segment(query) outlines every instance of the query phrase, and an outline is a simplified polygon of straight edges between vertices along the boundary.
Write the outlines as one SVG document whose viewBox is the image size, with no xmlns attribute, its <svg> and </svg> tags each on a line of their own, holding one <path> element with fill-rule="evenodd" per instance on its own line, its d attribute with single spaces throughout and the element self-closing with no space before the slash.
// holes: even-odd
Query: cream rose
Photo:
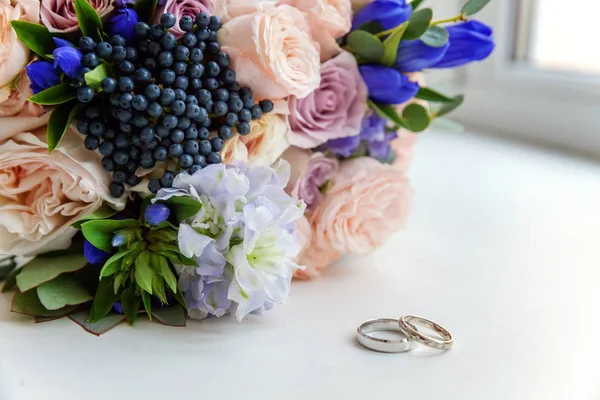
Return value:
<svg viewBox="0 0 600 400">
<path fill-rule="evenodd" d="M 233 18 L 243 15 L 250 14 L 263 9 L 264 6 L 275 5 L 278 0 L 213 0 L 213 13 L 221 18 L 222 22 L 226 22 Z"/>
<path fill-rule="evenodd" d="M 335 39 L 345 36 L 350 30 L 352 25 L 352 4 L 347 0 L 280 0 L 280 3 L 290 5 L 305 13 L 307 19 L 313 36 L 320 43 L 321 57 L 321 61 L 324 62 L 334 57 L 342 51 Z"/>
<path fill-rule="evenodd" d="M 363 157 L 343 162 L 338 173 L 334 179 L 334 185 L 327 191 L 324 203 L 318 207 L 313 215 L 315 240 L 322 248 L 329 248 L 344 253 L 364 254 L 383 244 L 390 235 L 404 226 L 411 208 L 413 191 L 408 181 L 402 172 L 395 168 L 368 157 Z"/>
<path fill-rule="evenodd" d="M 312 279 L 320 276 L 320 271 L 340 258 L 341 253 L 330 248 L 322 248 L 315 240 L 315 236 L 313 232 L 314 227 L 310 220 L 305 216 L 297 221 L 297 235 L 302 246 L 302 250 L 296 260 L 297 264 L 305 267 L 305 269 L 296 271 L 293 278 L 304 280 Z"/>
<path fill-rule="evenodd" d="M 7 86 L 0 89 L 0 116 L 2 129 L 0 129 L 0 141 L 4 140 L 18 133 L 31 130 L 43 125 L 47 122 L 47 118 L 41 118 L 44 111 L 42 107 L 33 103 L 28 102 L 27 98 L 31 95 L 30 82 L 24 70 L 23 73 L 16 79 L 14 88 Z"/>
<path fill-rule="evenodd" d="M 273 100 L 282 99 L 290 95 L 302 98 L 313 92 L 320 85 L 320 61 L 318 45 L 312 38 L 308 24 L 303 14 L 295 8 L 285 5 L 278 6 L 265 6 L 264 9 L 248 15 L 244 15 L 234 18 L 227 22 L 219 32 L 219 40 L 223 50 L 231 56 L 233 68 L 237 73 L 237 79 L 240 84 L 251 87 L 257 100 L 267 98 Z"/>
<path fill-rule="evenodd" d="M 20 133 L 0 145 L 0 254 L 31 255 L 67 248 L 76 230 L 70 226 L 76 220 L 96 210 L 106 201 L 119 209 L 125 208 L 125 200 L 111 198 L 108 186 L 111 181 L 110 175 L 101 168 L 99 155 L 88 152 L 83 145 L 83 138 L 73 131 L 68 131 L 57 149 L 49 155 L 46 140 L 46 126 L 30 133 Z"/>
<path fill-rule="evenodd" d="M 11 20 L 19 20 L 31 22 L 38 22 L 39 8 L 39 1 L 35 0 L 0 0 L 0 91 L 5 90 L 13 85 L 13 82 L 18 76 L 29 61 L 30 51 L 20 42 L 10 24 Z"/>
<path fill-rule="evenodd" d="M 50 32 L 63 33 L 76 31 L 80 29 L 75 11 L 73 0 L 41 0 L 41 4 L 40 17 L 43 24 L 47 27 Z M 87 0 L 101 18 L 109 14 L 114 8 L 111 0 Z"/>
</svg>

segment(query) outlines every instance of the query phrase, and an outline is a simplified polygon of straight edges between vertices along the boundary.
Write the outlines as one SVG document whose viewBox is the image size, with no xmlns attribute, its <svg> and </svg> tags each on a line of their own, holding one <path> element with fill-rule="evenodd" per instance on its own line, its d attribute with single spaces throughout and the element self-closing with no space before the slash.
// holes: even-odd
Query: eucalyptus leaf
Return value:
<svg viewBox="0 0 600 400">
<path fill-rule="evenodd" d="M 121 306 L 129 324 L 133 324 L 137 318 L 140 304 L 140 300 L 135 291 L 135 286 L 131 286 L 123 291 L 121 295 Z"/>
<path fill-rule="evenodd" d="M 158 4 L 158 0 L 137 0 L 134 6 L 134 9 L 138 15 L 139 21 L 150 22 L 155 13 Z"/>
<path fill-rule="evenodd" d="M 366 31 L 367 32 L 373 34 L 377 34 L 384 31 L 382 24 L 376 21 L 369 21 L 359 26 L 358 30 Z"/>
<path fill-rule="evenodd" d="M 449 103 L 445 103 L 435 114 L 436 117 L 441 117 L 448 114 L 452 112 L 456 109 L 461 106 L 464 101 L 464 95 L 458 95 L 453 98 L 453 102 Z"/>
<path fill-rule="evenodd" d="M 92 300 L 92 296 L 87 292 L 75 278 L 73 275 L 64 274 L 59 276 L 51 281 L 45 283 L 37 287 L 37 293 L 40 301 L 47 310 L 57 310 L 69 305 L 78 305 Z"/>
<path fill-rule="evenodd" d="M 347 44 L 350 48 L 351 52 L 368 62 L 376 62 L 383 56 L 384 52 L 383 44 L 377 36 L 362 30 L 354 30 L 347 37 Z"/>
<path fill-rule="evenodd" d="M 134 274 L 136 282 L 143 290 L 150 294 L 153 294 L 153 288 L 152 284 L 153 278 L 154 273 L 150 266 L 150 252 L 146 250 L 141 252 L 134 262 L 135 266 L 135 274 Z"/>
<path fill-rule="evenodd" d="M 107 278 L 100 280 L 94 299 L 88 320 L 90 322 L 96 322 L 104 318 L 111 310 L 115 302 L 119 301 L 119 297 L 115 294 L 113 289 L 114 285 L 111 279 Z"/>
<path fill-rule="evenodd" d="M 79 26 L 83 35 L 84 36 L 88 36 L 95 40 L 98 43 L 102 41 L 103 25 L 99 16 L 93 7 L 85 0 L 74 0 L 73 3 Z"/>
<path fill-rule="evenodd" d="M 413 10 L 417 10 L 421 5 L 424 1 L 425 0 L 414 0 L 409 4 L 411 5 Z"/>
<path fill-rule="evenodd" d="M 175 304 L 175 305 L 167 307 L 156 308 L 152 311 L 152 315 L 161 323 L 168 326 L 181 327 L 186 327 L 186 317 L 184 308 L 180 304 Z"/>
<path fill-rule="evenodd" d="M 83 311 L 69 315 L 69 318 L 74 322 L 81 326 L 84 330 L 97 336 L 99 336 L 104 333 L 115 327 L 125 320 L 126 317 L 123 315 L 115 314 L 111 314 L 106 316 L 100 320 L 95 322 L 89 322 L 89 311 Z"/>
<path fill-rule="evenodd" d="M 435 102 L 450 103 L 455 101 L 454 99 L 446 96 L 432 89 L 428 88 L 422 87 L 419 91 L 415 97 L 419 99 L 426 100 L 426 101 Z"/>
<path fill-rule="evenodd" d="M 81 226 L 82 231 L 85 237 L 91 244 L 100 249 L 107 252 L 112 252 L 114 249 L 111 243 L 115 232 L 121 229 L 139 227 L 140 225 L 139 221 L 134 219 L 129 219 L 125 220 L 91 220 L 83 223 Z"/>
<path fill-rule="evenodd" d="M 106 64 L 99 64 L 96 68 L 89 72 L 85 74 L 85 78 L 86 84 L 95 90 L 99 90 L 101 88 L 102 82 L 109 74 L 109 70 Z"/>
<path fill-rule="evenodd" d="M 32 96 L 28 98 L 29 101 L 36 104 L 45 105 L 56 105 L 60 104 L 65 103 L 76 98 L 77 93 L 77 89 L 71 85 L 66 83 L 61 83 L 57 85 L 52 87 L 51 87 Z"/>
<path fill-rule="evenodd" d="M 409 20 L 409 24 L 403 37 L 403 40 L 415 40 L 420 38 L 428 29 L 430 25 L 433 16 L 433 12 L 430 8 L 426 8 L 413 12 Z"/>
<path fill-rule="evenodd" d="M 387 37 L 383 43 L 384 48 L 384 52 L 382 58 L 378 61 L 382 64 L 386 66 L 391 67 L 395 64 L 399 46 L 401 40 L 410 22 L 407 21 L 398 27 Z"/>
<path fill-rule="evenodd" d="M 72 226 L 77 229 L 81 229 L 81 225 L 86 222 L 93 220 L 103 219 L 107 219 L 113 216 L 119 212 L 108 206 L 104 205 L 101 208 L 90 214 L 89 214 L 75 222 Z"/>
<path fill-rule="evenodd" d="M 69 126 L 76 117 L 79 111 L 81 105 L 80 105 L 73 101 L 72 101 L 58 105 L 52 112 L 48 122 L 47 135 L 47 139 L 49 152 L 52 152 L 57 147 Z"/>
<path fill-rule="evenodd" d="M 10 23 L 20 41 L 31 50 L 43 58 L 48 59 L 55 49 L 56 45 L 50 32 L 45 26 L 24 21 L 14 20 L 9 22 Z"/>
<path fill-rule="evenodd" d="M 36 258 L 24 266 L 16 278 L 17 284 L 21 292 L 25 292 L 42 284 L 48 282 L 65 273 L 74 272 L 83 268 L 87 265 L 87 260 L 83 254 L 77 254 L 75 255 L 69 255 L 61 257 L 45 257 L 41 256 Z"/>
<path fill-rule="evenodd" d="M 469 0 L 463 7 L 461 11 L 462 15 L 473 15 L 477 13 L 483 9 L 491 0 Z"/>
<path fill-rule="evenodd" d="M 422 41 L 429 46 L 434 47 L 442 47 L 448 42 L 449 38 L 449 32 L 444 28 L 438 25 L 434 25 L 429 27 L 425 33 L 421 37 Z"/>
<path fill-rule="evenodd" d="M 151 321 L 152 319 L 152 313 L 151 300 L 150 296 L 146 291 L 142 290 L 141 289 L 142 302 L 143 300 L 144 307 L 148 316 Z"/>
<path fill-rule="evenodd" d="M 409 130 L 416 133 L 424 131 L 430 125 L 431 119 L 427 110 L 422 106 L 418 104 L 409 104 L 403 111 L 402 117 L 408 125 Z"/>
<path fill-rule="evenodd" d="M 12 303 L 11 312 L 33 316 L 46 317 L 58 317 L 67 315 L 77 309 L 77 306 L 68 306 L 58 310 L 47 310 L 39 300 L 37 292 L 34 290 L 23 293 L 19 292 L 14 295 Z"/>
</svg>

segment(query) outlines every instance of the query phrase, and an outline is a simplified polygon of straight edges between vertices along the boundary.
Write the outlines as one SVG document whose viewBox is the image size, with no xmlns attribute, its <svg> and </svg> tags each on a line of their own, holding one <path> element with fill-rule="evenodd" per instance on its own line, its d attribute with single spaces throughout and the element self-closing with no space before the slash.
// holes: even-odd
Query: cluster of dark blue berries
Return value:
<svg viewBox="0 0 600 400">
<path fill-rule="evenodd" d="M 181 18 L 178 25 L 185 33 L 178 41 L 168 30 L 176 24 L 176 17 L 169 13 L 161 15 L 160 24 L 151 25 L 141 22 L 135 26 L 136 43 L 128 48 L 119 37 L 112 37 L 110 42 L 95 43 L 89 38 L 81 38 L 80 46 L 84 54 L 84 66 L 89 68 L 100 59 L 106 60 L 115 67 L 114 77 L 106 77 L 101 84 L 105 95 L 95 100 L 91 88 L 83 86 L 78 89 L 78 100 L 87 104 L 78 119 L 78 130 L 86 136 L 85 145 L 88 150 L 98 150 L 104 157 L 102 163 L 104 169 L 112 173 L 111 195 L 119 197 L 125 193 L 125 185 L 134 186 L 141 182 L 136 173 L 138 168 L 151 169 L 158 163 L 166 162 L 173 167 L 160 178 L 151 180 L 148 187 L 153 194 L 164 187 L 171 187 L 176 174 L 193 173 L 208 165 L 222 162 L 219 153 L 235 132 L 245 136 L 251 132 L 249 122 L 273 110 L 273 102 L 266 100 L 256 103 L 250 88 L 241 88 L 236 81 L 236 74 L 230 67 L 230 58 L 221 50 L 217 40 L 217 32 L 223 25 L 218 17 L 200 13 L 195 20 L 187 16 Z"/>
</svg>

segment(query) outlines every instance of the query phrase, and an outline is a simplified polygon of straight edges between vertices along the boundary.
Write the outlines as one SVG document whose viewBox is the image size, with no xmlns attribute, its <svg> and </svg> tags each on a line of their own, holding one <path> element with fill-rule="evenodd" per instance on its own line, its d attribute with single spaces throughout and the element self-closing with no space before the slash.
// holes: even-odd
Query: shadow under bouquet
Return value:
<svg viewBox="0 0 600 400">
<path fill-rule="evenodd" d="M 359 5 L 347 0 L 24 0 L 0 0 L 0 279 L 4 279 L 3 292 L 13 291 L 12 311 L 34 316 L 37 322 L 66 317 L 98 335 L 126 320 L 132 325 L 141 314 L 170 326 L 185 326 L 187 317 L 198 319 L 234 314 L 239 321 L 286 301 L 293 278 L 311 279 L 344 254 L 365 254 L 382 245 L 387 237 L 404 226 L 413 200 L 407 173 L 417 133 L 426 130 L 432 121 L 453 111 L 463 102 L 463 96 L 450 97 L 423 86 L 422 71 L 434 68 L 452 68 L 487 58 L 494 48 L 491 28 L 471 17 L 490 1 L 468 0 L 457 17 L 437 21 L 422 1 L 376 0 Z"/>
</svg>

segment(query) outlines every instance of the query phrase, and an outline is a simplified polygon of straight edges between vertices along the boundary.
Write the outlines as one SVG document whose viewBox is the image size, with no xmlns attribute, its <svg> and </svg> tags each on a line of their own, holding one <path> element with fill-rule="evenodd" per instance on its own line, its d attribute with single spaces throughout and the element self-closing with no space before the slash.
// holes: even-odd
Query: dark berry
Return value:
<svg viewBox="0 0 600 400">
<path fill-rule="evenodd" d="M 221 19 L 217 16 L 213 16 L 215 15 L 211 16 L 210 15 L 208 27 L 211 31 L 215 31 L 215 32 L 221 29 L 222 25 Z"/>
<path fill-rule="evenodd" d="M 196 64 L 200 63 L 203 59 L 204 58 L 203 51 L 199 48 L 195 47 L 197 48 L 193 48 L 190 52 L 190 56 L 189 57 L 190 61 Z"/>
<path fill-rule="evenodd" d="M 194 78 L 190 80 L 190 87 L 196 91 L 202 89 L 202 81 L 198 78 Z"/>
<path fill-rule="evenodd" d="M 85 138 L 84 145 L 85 146 L 87 150 L 93 151 L 97 149 L 99 149 L 98 148 L 100 144 L 100 140 L 98 137 L 90 135 Z"/>
<path fill-rule="evenodd" d="M 115 146 L 113 142 L 108 141 L 104 141 L 100 146 L 99 149 L 100 153 L 104 156 L 111 156 L 115 150 Z"/>
<path fill-rule="evenodd" d="M 155 135 L 161 138 L 165 138 L 169 136 L 170 134 L 170 130 L 161 125 L 157 125 L 155 128 Z"/>
<path fill-rule="evenodd" d="M 123 167 L 125 171 L 129 172 L 130 174 L 135 172 L 137 169 L 139 165 L 139 163 L 137 163 L 134 161 L 131 160 Z"/>
<path fill-rule="evenodd" d="M 185 132 L 184 134 L 183 130 L 179 129 L 176 128 L 171 131 L 169 137 L 173 144 L 174 143 L 182 143 L 185 137 Z"/>
<path fill-rule="evenodd" d="M 244 107 L 243 101 L 240 98 L 236 97 L 232 97 L 229 99 L 228 106 L 230 111 L 234 113 L 239 113 Z"/>
<path fill-rule="evenodd" d="M 165 29 L 169 29 L 176 25 L 176 16 L 170 13 L 165 13 L 160 16 L 160 23 Z"/>
<path fill-rule="evenodd" d="M 149 191 L 154 194 L 158 193 L 158 192 L 162 187 L 160 181 L 161 180 L 154 178 L 156 179 L 153 179 L 149 182 L 148 187 Z"/>
<path fill-rule="evenodd" d="M 141 178 L 135 175 L 132 175 L 127 179 L 126 184 L 129 186 L 135 186 L 141 183 Z"/>
<path fill-rule="evenodd" d="M 255 102 L 253 96 L 249 95 L 251 96 L 243 96 L 241 100 L 242 100 L 245 109 L 247 109 L 248 111 L 254 106 Z"/>
<path fill-rule="evenodd" d="M 119 71 L 123 74 L 128 76 L 132 75 L 135 71 L 135 66 L 132 62 L 125 60 L 126 61 L 122 61 L 119 65 Z"/>
<path fill-rule="evenodd" d="M 133 119 L 133 123 L 136 127 L 141 128 L 145 127 L 149 125 L 149 121 L 145 116 L 141 115 L 136 115 Z"/>
<path fill-rule="evenodd" d="M 125 47 L 118 45 L 114 45 L 111 57 L 112 60 L 116 62 L 124 61 L 127 57 L 127 52 L 125 48 Z"/>
<path fill-rule="evenodd" d="M 214 152 L 218 152 L 222 150 L 224 146 L 224 139 L 220 138 L 222 137 L 217 137 L 210 140 L 212 148 L 212 149 Z"/>
<path fill-rule="evenodd" d="M 170 187 L 174 184 L 173 183 L 175 177 L 175 174 L 171 171 L 166 171 L 160 181 L 162 186 L 165 187 Z"/>
<path fill-rule="evenodd" d="M 210 133 L 208 129 L 206 127 L 202 127 L 198 129 L 198 138 L 203 139 L 207 139 L 210 137 Z"/>
<path fill-rule="evenodd" d="M 196 154 L 198 155 L 193 156 L 194 164 L 204 167 L 207 165 L 206 161 L 205 156 L 204 156 L 200 154 Z"/>
<path fill-rule="evenodd" d="M 85 75 L 89 72 L 91 72 L 91 69 L 87 67 L 83 67 L 79 72 L 77 78 L 78 81 L 83 84 L 86 84 L 86 80 Z"/>
<path fill-rule="evenodd" d="M 158 42 L 150 42 L 148 45 L 148 52 L 150 55 L 155 57 L 163 50 L 161 44 Z"/>
<path fill-rule="evenodd" d="M 238 123 L 237 130 L 240 135 L 247 135 L 251 132 L 251 128 L 249 123 L 245 122 Z"/>
<path fill-rule="evenodd" d="M 173 64 L 172 68 L 174 72 L 178 75 L 184 75 L 187 71 L 187 63 L 186 63 L 183 61 L 177 61 Z"/>
<path fill-rule="evenodd" d="M 218 35 L 216 31 L 211 31 L 210 34 L 208 41 L 215 42 L 219 41 L 218 40 Z"/>
<path fill-rule="evenodd" d="M 185 101 L 187 97 L 187 94 L 184 89 L 176 88 L 175 91 L 176 100 L 178 100 Z"/>
<path fill-rule="evenodd" d="M 199 171 L 203 169 L 203 167 L 199 165 L 195 164 L 190 167 L 189 172 L 190 174 L 194 174 Z"/>
<path fill-rule="evenodd" d="M 119 109 L 117 112 L 117 117 L 119 121 L 124 122 L 130 122 L 133 116 L 131 111 L 129 110 L 123 109 Z"/>
<path fill-rule="evenodd" d="M 155 100 L 159 98 L 161 94 L 161 90 L 159 86 L 155 84 L 151 84 L 146 87 L 146 88 L 144 92 L 146 96 L 149 100 Z"/>
<path fill-rule="evenodd" d="M 206 72 L 209 77 L 216 77 L 220 74 L 221 70 L 217 62 L 213 61 L 209 61 L 206 66 Z"/>
<path fill-rule="evenodd" d="M 232 136 L 232 128 L 229 126 L 220 126 L 218 130 L 218 136 L 223 140 L 227 140 L 231 138 Z"/>
<path fill-rule="evenodd" d="M 199 145 L 197 141 L 195 140 L 187 140 L 184 144 L 184 153 L 192 155 L 192 156 L 198 154 L 199 150 Z"/>
<path fill-rule="evenodd" d="M 202 89 L 198 92 L 197 96 L 199 103 L 199 104 L 203 105 L 208 103 L 211 100 L 212 96 L 210 92 L 206 89 Z"/>
<path fill-rule="evenodd" d="M 220 45 L 215 41 L 209 41 L 207 45 L 207 49 L 206 49 L 209 54 L 215 55 L 219 53 L 220 51 Z"/>
<path fill-rule="evenodd" d="M 160 74 L 160 81 L 164 84 L 168 85 L 172 85 L 174 83 L 177 76 L 174 71 L 173 71 L 169 69 L 164 69 Z"/>
<path fill-rule="evenodd" d="M 209 15 L 204 12 L 200 12 L 196 17 L 195 21 L 197 26 L 200 28 L 203 28 L 208 26 L 210 22 L 210 18 Z"/>
<path fill-rule="evenodd" d="M 119 79 L 119 90 L 122 92 L 129 92 L 133 91 L 135 87 L 133 79 L 129 77 L 122 77 L 120 78 Z"/>
<path fill-rule="evenodd" d="M 126 165 L 129 160 L 129 154 L 127 150 L 123 149 L 119 149 L 114 152 L 113 157 L 114 160 L 117 165 Z"/>
<path fill-rule="evenodd" d="M 182 16 L 179 22 L 179 25 L 182 31 L 187 32 L 192 32 L 194 28 L 194 20 L 189 16 Z"/>
<path fill-rule="evenodd" d="M 199 42 L 203 42 L 209 39 L 210 35 L 210 31 L 206 28 L 198 28 L 195 33 L 196 37 Z"/>
<path fill-rule="evenodd" d="M 243 123 L 246 122 L 250 122 L 252 119 L 252 114 L 250 110 L 245 108 L 238 113 L 238 120 Z"/>
<path fill-rule="evenodd" d="M 227 104 L 223 101 L 217 101 L 215 104 L 214 108 L 214 112 L 217 117 L 221 117 L 226 115 L 228 112 L 228 108 Z"/>
<path fill-rule="evenodd" d="M 223 120 L 225 124 L 231 127 L 235 126 L 238 122 L 239 121 L 238 116 L 238 115 L 232 112 L 229 112 L 224 118 Z"/>
<path fill-rule="evenodd" d="M 212 97 L 214 101 L 220 101 L 227 102 L 229 99 L 229 92 L 228 90 L 224 88 L 220 88 L 213 93 Z"/>
<path fill-rule="evenodd" d="M 214 108 L 215 104 L 213 100 L 209 100 L 204 106 L 209 113 L 213 113 L 214 112 Z"/>
<path fill-rule="evenodd" d="M 161 103 L 163 106 L 167 106 L 171 104 L 176 98 L 176 94 L 174 90 L 170 88 L 166 88 L 162 90 L 161 99 Z"/>
<path fill-rule="evenodd" d="M 115 138 L 116 134 L 114 130 L 109 128 L 110 129 L 107 129 L 103 136 L 104 139 L 107 140 L 112 140 Z"/>
<path fill-rule="evenodd" d="M 168 155 L 168 151 L 166 147 L 162 146 L 159 146 L 154 149 L 153 155 L 155 160 L 160 161 L 164 161 L 166 160 Z"/>
<path fill-rule="evenodd" d="M 130 137 L 131 144 L 134 146 L 141 147 L 143 144 L 143 142 L 140 134 L 135 134 Z"/>
<path fill-rule="evenodd" d="M 130 123 L 122 122 L 120 123 L 119 124 L 119 129 L 121 133 L 129 134 L 132 132 L 133 128 L 131 124 Z"/>
<path fill-rule="evenodd" d="M 184 154 L 180 156 L 179 161 L 180 166 L 185 169 L 190 168 L 193 164 L 193 159 L 192 155 L 188 154 Z"/>
<path fill-rule="evenodd" d="M 168 114 L 163 117 L 162 121 L 162 125 L 166 128 L 168 129 L 172 129 L 176 127 L 178 123 L 178 119 L 175 115 L 171 114 Z"/>
<path fill-rule="evenodd" d="M 153 140 L 146 144 L 146 148 L 153 151 L 160 144 L 158 140 L 155 137 Z"/>
<path fill-rule="evenodd" d="M 217 54 L 217 58 L 216 58 L 218 63 L 221 68 L 227 68 L 231 65 L 230 58 L 225 52 L 220 52 Z"/>
<path fill-rule="evenodd" d="M 146 58 L 144 62 L 144 66 L 148 69 L 152 71 L 154 71 L 158 69 L 158 62 L 153 58 Z"/>
<path fill-rule="evenodd" d="M 77 98 L 80 102 L 85 103 L 91 102 L 94 97 L 94 93 L 92 89 L 88 86 L 82 86 L 77 89 Z"/>
<path fill-rule="evenodd" d="M 173 34 L 169 33 L 167 33 L 161 38 L 160 42 L 163 48 L 167 50 L 171 50 L 175 48 L 177 45 L 177 40 Z"/>
<path fill-rule="evenodd" d="M 155 158 L 152 151 L 148 150 L 146 150 L 141 154 L 140 161 L 140 165 L 144 168 L 148 169 L 153 167 L 155 164 Z"/>
<path fill-rule="evenodd" d="M 152 79 L 152 75 L 148 69 L 144 68 L 139 68 L 136 72 L 135 70 L 134 77 L 135 81 L 143 83 L 147 83 L 151 81 Z"/>
<path fill-rule="evenodd" d="M 107 59 L 111 56 L 112 52 L 112 46 L 110 43 L 106 42 L 102 42 L 97 45 L 96 50 L 96 54 L 101 58 Z"/>
<path fill-rule="evenodd" d="M 199 154 L 205 155 L 205 156 L 209 154 L 212 150 L 212 146 L 209 140 L 205 139 L 199 141 Z"/>
<path fill-rule="evenodd" d="M 97 136 L 99 137 L 103 135 L 105 131 L 106 128 L 104 124 L 100 121 L 94 121 L 89 124 L 89 134 L 93 136 Z"/>
<path fill-rule="evenodd" d="M 118 183 L 125 183 L 128 177 L 128 175 L 125 171 L 121 170 L 117 171 L 116 170 L 113 174 L 113 182 Z M 114 196 L 117 197 L 119 196 Z"/>
<path fill-rule="evenodd" d="M 122 109 L 130 109 L 132 106 L 133 95 L 130 93 L 122 93 L 120 99 L 120 104 L 119 104 Z M 126 122 L 128 121 L 123 121 Z"/>
<path fill-rule="evenodd" d="M 198 98 L 197 100 L 196 96 L 191 95 L 187 95 L 185 101 L 186 104 L 194 104 L 198 105 Z"/>
<path fill-rule="evenodd" d="M 88 134 L 89 130 L 89 124 L 87 121 L 83 120 L 79 120 L 76 125 L 77 127 L 77 129 L 80 133 L 85 135 Z"/>
<path fill-rule="evenodd" d="M 233 92 L 237 92 L 240 90 L 240 86 L 239 83 L 235 82 L 227 83 L 225 86 L 230 93 Z"/>
<path fill-rule="evenodd" d="M 160 66 L 164 68 L 168 68 L 169 67 L 173 64 L 174 60 L 173 53 L 169 51 L 162 51 L 158 56 L 158 61 Z"/>
<path fill-rule="evenodd" d="M 176 158 L 181 156 L 183 153 L 183 147 L 181 144 L 177 143 L 173 143 L 169 148 L 169 156 L 174 157 Z"/>
<path fill-rule="evenodd" d="M 185 139 L 188 140 L 194 140 L 198 138 L 198 130 L 195 126 L 191 126 L 185 130 Z"/>
<path fill-rule="evenodd" d="M 210 152 L 206 157 L 206 160 L 208 164 L 217 164 L 221 163 L 221 158 L 219 154 L 214 152 Z"/>
<path fill-rule="evenodd" d="M 189 83 L 188 79 L 184 76 L 178 76 L 175 81 L 175 87 L 180 89 L 185 90 L 189 87 Z"/>
<path fill-rule="evenodd" d="M 147 23 L 143 22 L 138 22 L 134 27 L 134 32 L 137 38 L 142 39 L 146 39 L 148 36 L 150 32 L 150 27 Z"/>
<path fill-rule="evenodd" d="M 183 61 L 187 59 L 188 58 L 190 54 L 190 50 L 186 47 L 181 45 L 179 45 L 174 49 L 173 54 L 174 58 L 179 61 Z"/>
<path fill-rule="evenodd" d="M 142 40 L 138 42 L 137 47 L 139 51 L 143 52 L 147 52 L 149 48 L 149 44 L 152 42 L 149 40 Z"/>
<path fill-rule="evenodd" d="M 149 104 L 147 111 L 148 115 L 149 115 L 154 118 L 157 118 L 161 116 L 163 111 L 163 107 L 158 103 L 157 102 L 153 102 Z"/>
<path fill-rule="evenodd" d="M 143 128 L 140 134 L 141 141 L 145 143 L 149 143 L 150 142 L 154 139 L 155 135 L 155 131 L 153 127 L 149 126 Z"/>
<path fill-rule="evenodd" d="M 204 67 L 200 64 L 193 64 L 195 65 L 191 65 L 187 70 L 188 76 L 191 78 L 199 78 L 203 76 L 204 72 Z"/>
<path fill-rule="evenodd" d="M 109 172 L 111 172 L 115 170 L 116 168 L 116 164 L 113 158 L 111 157 L 104 157 L 102 160 L 102 165 L 103 169 Z"/>
<path fill-rule="evenodd" d="M 274 105 L 272 101 L 268 100 L 263 100 L 259 102 L 259 105 L 263 113 L 268 113 L 274 110 Z"/>
<path fill-rule="evenodd" d="M 147 109 L 149 105 L 149 102 L 147 98 L 143 95 L 135 95 L 132 101 L 132 104 L 133 108 L 139 111 L 143 111 Z"/>
<path fill-rule="evenodd" d="M 165 30 L 162 26 L 158 24 L 155 24 L 151 26 L 150 33 L 150 37 L 153 39 L 158 40 L 162 38 L 165 34 Z"/>
<path fill-rule="evenodd" d="M 260 106 L 258 105 L 254 105 L 251 110 L 252 118 L 254 120 L 260 119 L 262 115 L 262 110 Z"/>
<path fill-rule="evenodd" d="M 208 90 L 212 92 L 218 89 L 219 85 L 218 81 L 214 78 L 210 78 L 210 77 L 204 79 L 203 86 L 204 87 Z"/>
<path fill-rule="evenodd" d="M 110 40 L 113 46 L 126 46 L 126 39 L 121 35 L 113 35 Z"/>
<path fill-rule="evenodd" d="M 104 92 L 108 94 L 112 94 L 116 92 L 117 88 L 117 82 L 114 78 L 110 77 L 106 77 L 102 82 L 102 88 Z"/>
<path fill-rule="evenodd" d="M 79 47 L 82 52 L 86 53 L 93 52 L 96 47 L 96 42 L 90 37 L 81 37 L 79 41 Z"/>
<path fill-rule="evenodd" d="M 235 71 L 229 68 L 225 69 L 221 73 L 220 77 L 224 84 L 231 84 L 235 83 L 236 75 Z"/>
<path fill-rule="evenodd" d="M 137 54 L 137 49 L 133 47 L 126 47 L 126 52 L 127 54 L 126 59 L 130 61 L 135 61 L 137 58 L 138 52 Z"/>
<path fill-rule="evenodd" d="M 118 134 L 115 138 L 114 142 L 116 147 L 120 149 L 121 149 L 129 147 L 130 143 L 130 141 L 126 135 L 122 134 Z"/>
<path fill-rule="evenodd" d="M 130 161 L 138 161 L 140 158 L 142 152 L 140 148 L 141 147 L 130 147 L 129 150 Z"/>
<path fill-rule="evenodd" d="M 87 106 L 84 112 L 85 116 L 90 119 L 95 119 L 100 118 L 101 112 L 100 108 L 97 104 L 95 105 L 91 105 Z"/>
<path fill-rule="evenodd" d="M 122 183 L 113 182 L 110 186 L 110 192 L 112 197 L 118 198 L 124 195 L 125 191 L 125 187 Z"/>
</svg>

